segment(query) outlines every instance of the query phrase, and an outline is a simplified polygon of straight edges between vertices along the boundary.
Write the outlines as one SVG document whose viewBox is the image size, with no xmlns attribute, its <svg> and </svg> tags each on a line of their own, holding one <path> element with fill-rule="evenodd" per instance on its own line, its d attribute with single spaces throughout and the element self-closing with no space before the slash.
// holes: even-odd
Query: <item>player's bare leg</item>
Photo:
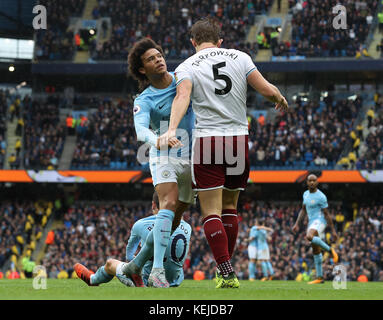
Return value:
<svg viewBox="0 0 383 320">
<path fill-rule="evenodd" d="M 189 208 L 190 204 L 177 200 L 177 204 L 175 212 L 175 214 L 172 226 L 172 231 L 174 231 L 179 225 L 182 218 L 183 213 Z"/>
</svg>

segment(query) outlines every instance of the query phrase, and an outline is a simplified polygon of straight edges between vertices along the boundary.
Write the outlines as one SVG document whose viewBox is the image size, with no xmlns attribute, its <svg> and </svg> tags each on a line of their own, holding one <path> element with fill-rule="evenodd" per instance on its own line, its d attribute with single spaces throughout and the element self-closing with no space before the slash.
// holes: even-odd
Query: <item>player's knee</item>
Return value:
<svg viewBox="0 0 383 320">
<path fill-rule="evenodd" d="M 105 266 L 104 267 L 104 268 L 106 272 L 110 271 L 113 265 L 113 259 L 108 259 L 106 262 Z"/>
<path fill-rule="evenodd" d="M 161 201 L 161 209 L 165 209 L 175 211 L 177 203 L 177 198 L 166 198 Z"/>
</svg>

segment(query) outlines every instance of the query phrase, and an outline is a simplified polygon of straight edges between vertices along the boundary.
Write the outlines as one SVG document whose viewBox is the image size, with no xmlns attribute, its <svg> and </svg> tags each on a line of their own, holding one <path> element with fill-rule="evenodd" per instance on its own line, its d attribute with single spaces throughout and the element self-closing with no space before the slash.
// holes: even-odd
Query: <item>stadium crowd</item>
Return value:
<svg viewBox="0 0 383 320">
<path fill-rule="evenodd" d="M 35 58 L 37 61 L 48 60 L 71 60 L 75 52 L 74 31 L 69 29 L 69 21 L 70 17 L 76 17 L 81 16 L 86 0 L 42 0 L 39 4 L 45 6 L 47 11 L 47 29 L 41 29 L 36 31 L 36 37 Z"/>
<path fill-rule="evenodd" d="M 105 262 L 108 257 L 125 260 L 125 247 L 128 241 L 131 228 L 135 221 L 149 214 L 151 207 L 142 205 L 128 206 L 120 203 L 100 204 L 75 203 L 62 217 L 63 225 L 55 231 L 55 240 L 48 247 L 42 263 L 47 269 L 49 277 L 75 277 L 72 266 L 77 262 L 81 262 L 94 271 Z M 256 223 L 255 217 L 264 219 L 265 225 L 274 229 L 269 242 L 271 259 L 275 272 L 275 279 L 292 280 L 303 280 L 312 277 L 314 265 L 309 242 L 305 238 L 305 227 L 302 226 L 299 233 L 293 234 L 291 230 L 302 205 L 294 203 L 277 205 L 265 203 L 261 204 L 249 199 L 244 201 L 239 212 L 239 234 L 233 260 L 233 264 L 239 279 L 248 279 L 248 258 L 247 247 L 250 228 Z M 349 280 L 356 280 L 362 274 L 367 276 L 370 281 L 383 281 L 383 239 L 382 232 L 383 206 L 374 206 L 357 208 L 356 204 L 351 214 L 344 213 L 340 205 L 330 204 L 330 212 L 340 236 L 337 246 L 340 254 L 341 263 L 347 266 Z M 196 208 L 192 208 L 184 214 L 184 218 L 192 227 L 193 231 L 189 252 L 184 266 L 185 278 L 192 279 L 195 271 L 203 271 L 206 279 L 213 279 L 215 270 L 215 263 L 205 238 L 201 223 L 201 218 Z M 325 254 L 323 259 L 327 261 L 324 265 L 325 277 L 330 278 L 332 270 L 329 257 Z M 257 278 L 261 278 L 262 274 L 259 267 Z M 325 237 L 329 241 L 329 233 Z M 351 216 L 350 222 L 346 219 Z"/>
<path fill-rule="evenodd" d="M 280 166 L 296 168 L 297 167 L 333 167 L 344 147 L 345 136 L 349 135 L 362 104 L 362 99 L 359 97 L 353 101 L 340 99 L 336 100 L 330 95 L 321 102 L 313 100 L 305 102 L 298 97 L 293 112 L 277 116 L 274 122 L 268 122 L 252 121 L 250 126 L 249 141 L 249 156 L 251 165 L 255 167 Z"/>
<path fill-rule="evenodd" d="M 0 168 L 3 168 L 4 162 L 5 164 L 6 149 L 7 145 L 6 144 L 6 133 L 7 123 L 6 125 L 7 120 L 7 116 L 8 104 L 7 99 L 9 94 L 10 93 L 6 91 L 1 89 L 0 92 Z"/>
<path fill-rule="evenodd" d="M 59 160 L 64 147 L 66 135 L 66 129 L 64 124 L 60 123 L 59 110 L 59 99 L 52 97 L 48 97 L 45 101 L 33 100 L 26 96 L 23 101 L 23 105 L 22 110 L 24 122 L 24 167 L 28 169 L 40 170 L 43 169 L 57 169 Z"/>
<path fill-rule="evenodd" d="M 77 144 L 74 153 L 71 165 L 72 169 L 126 169 L 133 166 L 139 165 L 137 162 L 137 151 L 139 143 L 136 140 L 135 132 L 132 114 L 132 97 L 127 95 L 126 99 L 120 100 L 105 98 L 98 101 L 97 111 L 90 113 L 89 118 L 81 129 L 77 133 Z"/>
<path fill-rule="evenodd" d="M 290 0 L 290 7 L 293 14 L 291 34 L 291 41 L 276 43 L 272 48 L 273 56 L 292 56 L 321 57 L 353 57 L 360 58 L 362 55 L 369 56 L 366 48 L 364 44 L 367 39 L 373 20 L 377 13 L 378 1 L 374 0 L 360 1 L 346 1 L 341 3 L 346 7 L 347 13 L 347 29 L 343 29 L 335 30 L 333 26 L 333 20 L 328 17 L 335 17 L 332 10 L 337 3 L 331 0 L 299 0 L 294 3 Z"/>
<path fill-rule="evenodd" d="M 39 200 L 35 202 L 27 201 L 3 201 L 0 205 L 0 271 L 6 261 L 10 258 L 16 269 L 18 265 L 18 259 L 23 256 L 23 254 L 30 256 L 36 247 L 36 242 L 41 238 L 43 229 L 47 222 L 50 215 L 54 212 L 53 203 Z"/>
<path fill-rule="evenodd" d="M 112 34 L 111 39 L 99 45 L 93 44 L 91 48 L 91 57 L 95 60 L 126 60 L 128 52 L 134 43 L 142 37 L 148 36 L 161 45 L 168 59 L 177 58 L 184 59 L 195 53 L 189 41 L 188 30 L 196 20 L 209 15 L 219 19 L 222 26 L 223 47 L 239 49 L 244 51 L 255 57 L 256 47 L 252 44 L 246 43 L 245 39 L 247 30 L 254 22 L 255 14 L 265 14 L 271 5 L 273 0 L 237 1 L 232 0 L 218 1 L 214 3 L 202 0 L 186 1 L 176 1 L 172 0 L 162 1 L 131 1 L 99 0 L 93 11 L 93 17 L 112 17 Z"/>
<path fill-rule="evenodd" d="M 366 116 L 367 120 L 367 129 L 364 140 L 366 145 L 365 152 L 361 155 L 357 161 L 357 169 L 368 169 L 370 170 L 383 169 L 383 98 L 381 95 L 377 95 L 376 100 L 375 107 L 371 107 L 367 112 Z"/>
</svg>

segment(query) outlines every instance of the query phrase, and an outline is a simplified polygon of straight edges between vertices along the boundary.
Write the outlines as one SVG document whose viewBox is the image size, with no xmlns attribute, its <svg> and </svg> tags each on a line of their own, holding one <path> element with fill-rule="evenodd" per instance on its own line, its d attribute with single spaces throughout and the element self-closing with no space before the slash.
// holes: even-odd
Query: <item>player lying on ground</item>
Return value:
<svg viewBox="0 0 383 320">
<path fill-rule="evenodd" d="M 162 48 L 154 43 L 151 39 L 146 38 L 137 42 L 130 51 L 128 61 L 130 74 L 139 82 L 140 89 L 146 89 L 135 99 L 133 108 L 135 128 L 138 140 L 149 143 L 151 147 L 149 155 L 150 169 L 154 186 L 159 198 L 160 209 L 155 221 L 153 230 L 150 234 L 145 246 L 131 263 L 123 267 L 124 274 L 133 279 L 139 279 L 143 266 L 153 254 L 152 248 L 147 246 L 154 245 L 154 259 L 152 272 L 149 278 L 149 285 L 156 287 L 170 287 L 166 279 L 163 261 L 165 253 L 172 231 L 178 226 L 183 213 L 194 200 L 195 196 L 191 186 L 190 151 L 191 143 L 187 143 L 177 150 L 166 148 L 159 150 L 159 134 L 167 130 L 168 122 L 170 118 L 171 106 L 176 93 L 176 82 L 173 73 L 169 73 L 163 55 Z M 191 106 L 180 124 L 182 141 L 189 141 L 191 136 L 194 122 L 194 115 Z"/>
<path fill-rule="evenodd" d="M 196 120 L 193 139 L 192 158 L 192 174 L 193 188 L 198 194 L 203 220 L 203 228 L 217 265 L 219 282 L 216 288 L 239 288 L 239 282 L 230 261 L 233 254 L 238 233 L 237 203 L 240 191 L 245 189 L 249 175 L 248 142 L 248 125 L 246 111 L 247 88 L 248 84 L 270 101 L 276 103 L 276 109 L 284 111 L 288 110 L 288 103 L 275 86 L 271 84 L 259 73 L 250 56 L 238 50 L 221 48 L 220 27 L 217 21 L 208 18 L 197 21 L 191 28 L 191 41 L 197 52 L 176 68 L 177 94 L 173 102 L 168 132 L 161 136 L 160 144 L 165 146 L 173 144 L 177 147 L 180 143 L 177 138 L 176 130 L 187 111 L 191 100 Z M 236 156 L 236 162 L 230 161 Z"/>
<path fill-rule="evenodd" d="M 328 209 L 327 197 L 323 192 L 318 189 L 318 180 L 316 175 L 310 174 L 307 178 L 307 182 L 308 190 L 303 193 L 303 202 L 301 211 L 299 213 L 297 220 L 292 229 L 294 233 L 299 232 L 299 225 L 307 213 L 308 219 L 308 226 L 306 236 L 307 240 L 311 242 L 314 256 L 314 260 L 317 278 L 313 281 L 309 282 L 309 284 L 317 284 L 324 283 L 322 264 L 322 250 L 329 252 L 335 264 L 338 262 L 338 256 L 334 249 L 331 247 L 323 240 L 325 235 L 324 232 L 327 224 L 327 222 L 331 229 L 332 240 L 336 243 L 338 237 L 329 212 Z"/>
<path fill-rule="evenodd" d="M 189 249 L 191 232 L 191 226 L 181 219 L 180 224 L 173 233 L 170 239 L 166 249 L 164 261 L 165 275 L 167 281 L 171 287 L 179 286 L 184 279 L 183 266 L 185 260 Z M 131 287 L 148 285 L 148 281 L 153 265 L 152 259 L 146 262 L 142 271 L 143 284 L 139 279 L 134 281 L 123 274 L 122 269 L 126 263 L 120 261 L 115 259 L 108 259 L 105 265 L 101 267 L 94 273 L 81 264 L 77 263 L 74 267 L 78 277 L 90 286 L 94 286 L 111 281 L 115 275 L 123 284 Z M 153 196 L 152 207 L 152 211 L 153 215 L 147 217 L 139 220 L 133 225 L 128 243 L 126 249 L 126 261 L 132 260 L 139 244 L 143 247 L 148 235 L 153 228 L 155 220 L 159 210 L 158 196 L 156 191 Z"/>
<path fill-rule="evenodd" d="M 273 279 L 274 271 L 271 264 L 270 259 L 270 254 L 267 240 L 270 240 L 270 236 L 267 235 L 267 232 L 273 232 L 273 229 L 264 226 L 264 220 L 260 218 L 260 226 L 256 220 L 255 225 L 251 228 L 248 240 L 249 244 L 248 248 L 249 262 L 249 280 L 254 282 L 256 274 L 256 263 L 260 262 L 263 274 L 262 281 L 271 280 Z"/>
</svg>

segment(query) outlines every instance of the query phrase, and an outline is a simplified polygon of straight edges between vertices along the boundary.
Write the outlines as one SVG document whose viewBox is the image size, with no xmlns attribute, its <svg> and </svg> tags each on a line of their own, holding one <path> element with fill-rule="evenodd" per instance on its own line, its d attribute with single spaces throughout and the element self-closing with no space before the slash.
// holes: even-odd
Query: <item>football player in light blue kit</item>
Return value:
<svg viewBox="0 0 383 320">
<path fill-rule="evenodd" d="M 159 136 L 167 131 L 170 117 L 172 103 L 176 93 L 176 83 L 174 74 L 168 72 L 161 48 L 150 39 L 146 38 L 137 42 L 130 51 L 128 61 L 130 74 L 139 82 L 140 88 L 145 90 L 135 99 L 133 111 L 137 140 L 151 144 L 149 162 L 153 183 L 159 197 L 160 209 L 155 221 L 153 231 L 149 234 L 144 246 L 140 252 L 130 263 L 123 266 L 123 273 L 132 279 L 136 286 L 142 286 L 141 271 L 148 259 L 154 255 L 153 268 L 147 284 L 154 287 L 170 287 L 166 279 L 163 260 L 172 231 L 176 228 L 180 221 L 183 213 L 195 199 L 192 187 L 190 160 L 190 155 L 192 131 L 194 124 L 194 115 L 191 105 L 181 122 L 180 129 L 177 133 L 178 140 L 181 144 L 169 142 L 168 148 L 160 149 Z"/>
<path fill-rule="evenodd" d="M 172 235 L 168 244 L 164 259 L 164 263 L 166 278 L 170 286 L 175 287 L 180 285 L 184 279 L 183 266 L 185 260 L 190 246 L 191 226 L 182 219 L 179 225 Z M 78 276 L 90 286 L 97 286 L 100 284 L 110 282 L 115 275 L 120 282 L 129 287 L 134 287 L 135 285 L 132 280 L 123 274 L 122 269 L 124 263 L 115 259 L 108 259 L 105 265 L 99 268 L 94 274 L 84 266 L 78 263 L 75 266 L 75 270 Z M 153 196 L 152 205 L 152 210 L 153 214 L 145 218 L 139 220 L 133 225 L 128 243 L 126 247 L 126 261 L 132 260 L 137 249 L 140 243 L 142 248 L 148 235 L 153 228 L 158 210 L 158 196 L 155 191 Z M 153 261 L 147 261 L 142 271 L 142 278 L 146 286 L 153 265 Z"/>
<path fill-rule="evenodd" d="M 249 274 L 249 279 L 250 281 L 254 281 L 256 277 L 256 272 L 257 272 L 256 268 L 257 248 L 257 240 L 258 226 L 254 225 L 250 230 L 249 232 L 248 245 L 248 253 L 249 259 L 250 259 L 248 268 Z"/>
<path fill-rule="evenodd" d="M 324 193 L 318 189 L 318 180 L 316 174 L 310 174 L 307 178 L 307 182 L 308 190 L 303 193 L 303 202 L 301 211 L 300 211 L 296 222 L 292 229 L 294 233 L 298 232 L 300 224 L 306 214 L 308 217 L 308 226 L 306 236 L 307 240 L 310 241 L 313 249 L 314 260 L 317 278 L 313 281 L 309 282 L 309 284 L 317 284 L 324 283 L 322 264 L 322 250 L 329 252 L 332 257 L 335 264 L 338 262 L 338 256 L 334 249 L 329 246 L 324 240 L 324 233 L 327 223 L 331 227 L 333 241 L 336 242 L 338 237 L 331 218 L 328 208 L 327 198 Z"/>
<path fill-rule="evenodd" d="M 264 226 L 263 219 L 260 220 L 260 226 L 257 222 L 250 230 L 248 251 L 250 260 L 249 265 L 249 280 L 254 282 L 256 270 L 256 262 L 260 261 L 263 275 L 262 281 L 272 280 L 274 273 L 270 260 L 270 254 L 268 244 L 268 236 L 267 232 L 273 232 L 273 229 Z"/>
</svg>

